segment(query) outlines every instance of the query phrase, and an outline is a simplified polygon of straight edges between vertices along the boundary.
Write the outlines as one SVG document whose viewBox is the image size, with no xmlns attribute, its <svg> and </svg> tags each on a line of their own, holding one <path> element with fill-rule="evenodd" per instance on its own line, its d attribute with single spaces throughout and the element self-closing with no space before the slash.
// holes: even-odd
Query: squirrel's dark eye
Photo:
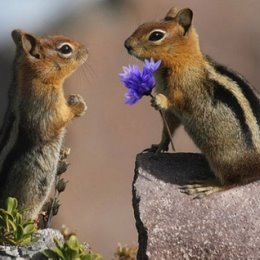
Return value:
<svg viewBox="0 0 260 260">
<path fill-rule="evenodd" d="M 158 41 L 162 39 L 165 35 L 165 32 L 164 32 L 160 30 L 156 30 L 152 32 L 149 36 L 148 40 L 151 41 Z"/>
<path fill-rule="evenodd" d="M 72 45 L 70 43 L 64 42 L 65 43 L 61 43 L 58 47 L 57 45 L 57 49 L 59 56 L 60 56 L 64 58 L 69 58 L 72 54 L 74 49 Z"/>
<path fill-rule="evenodd" d="M 65 44 L 61 45 L 58 49 L 58 51 L 62 53 L 63 54 L 68 54 L 72 52 L 72 50 L 71 46 L 67 44 Z"/>
</svg>

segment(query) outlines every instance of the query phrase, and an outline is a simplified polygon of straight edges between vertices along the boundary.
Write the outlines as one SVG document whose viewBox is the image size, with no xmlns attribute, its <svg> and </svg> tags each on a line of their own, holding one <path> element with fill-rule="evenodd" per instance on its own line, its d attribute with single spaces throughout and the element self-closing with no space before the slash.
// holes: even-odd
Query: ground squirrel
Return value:
<svg viewBox="0 0 260 260">
<path fill-rule="evenodd" d="M 12 37 L 16 45 L 16 54 L 13 65 L 13 80 L 9 92 L 9 101 L 7 111 L 4 118 L 4 122 L 0 132 L 0 207 L 2 207 L 7 196 L 17 197 L 20 209 L 28 209 L 30 210 L 26 213 L 27 217 L 36 218 L 48 195 L 55 177 L 61 147 L 67 124 L 75 117 L 81 116 L 86 110 L 86 105 L 82 97 L 78 95 L 70 95 L 67 101 L 64 96 L 63 83 L 66 78 L 82 64 L 87 60 L 87 49 L 81 44 L 71 39 L 61 35 L 42 37 L 38 37 L 20 30 L 13 30 Z"/>
<path fill-rule="evenodd" d="M 188 7 L 179 11 L 172 7 L 163 20 L 145 23 L 139 27 L 125 42 L 125 46 L 130 54 L 142 60 L 149 58 L 162 61 L 161 66 L 156 74 L 157 82 L 155 89 L 156 95 L 152 104 L 157 108 L 164 110 L 172 132 L 173 133 L 179 125 L 183 124 L 187 132 L 206 157 L 217 179 L 203 181 L 197 184 L 185 186 L 184 191 L 190 194 L 198 193 L 203 194 L 208 194 L 238 183 L 245 184 L 260 177 L 260 103 L 256 93 L 253 88 L 241 75 L 218 63 L 201 53 L 197 34 L 192 25 L 193 12 Z M 168 149 L 169 138 L 164 128 L 160 145 L 153 145 L 150 150 L 154 152 L 160 152 Z"/>
</svg>

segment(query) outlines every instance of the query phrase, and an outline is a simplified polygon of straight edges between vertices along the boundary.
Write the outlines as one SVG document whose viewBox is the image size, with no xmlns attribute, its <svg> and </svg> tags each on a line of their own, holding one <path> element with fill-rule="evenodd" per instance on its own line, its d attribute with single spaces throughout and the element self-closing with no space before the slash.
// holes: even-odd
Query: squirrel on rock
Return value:
<svg viewBox="0 0 260 260">
<path fill-rule="evenodd" d="M 161 60 L 161 66 L 155 75 L 157 82 L 155 89 L 156 94 L 152 102 L 153 107 L 164 111 L 172 135 L 180 124 L 184 125 L 185 130 L 206 157 L 216 178 L 197 182 L 183 187 L 184 192 L 198 196 L 208 195 L 214 192 L 223 190 L 238 184 L 245 184 L 258 179 L 260 175 L 260 103 L 259 98 L 253 88 L 244 77 L 230 69 L 216 62 L 208 56 L 202 54 L 199 45 L 198 35 L 192 25 L 193 13 L 191 9 L 187 8 L 180 10 L 172 8 L 162 20 L 142 24 L 125 42 L 125 46 L 130 54 L 141 60 L 152 58 L 156 60 Z M 157 145 L 152 145 L 149 151 L 157 153 L 167 151 L 170 139 L 164 127 L 161 142 Z"/>
</svg>

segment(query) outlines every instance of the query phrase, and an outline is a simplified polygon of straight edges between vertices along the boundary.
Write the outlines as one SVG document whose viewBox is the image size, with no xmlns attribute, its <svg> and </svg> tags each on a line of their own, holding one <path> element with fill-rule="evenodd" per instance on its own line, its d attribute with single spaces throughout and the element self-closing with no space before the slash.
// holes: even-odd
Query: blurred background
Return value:
<svg viewBox="0 0 260 260">
<path fill-rule="evenodd" d="M 7 100 L 7 92 L 11 77 L 11 65 L 15 49 L 10 36 L 11 29 L 20 28 L 37 35 L 46 34 L 64 34 L 82 42 L 89 48 L 89 58 L 86 64 L 67 80 L 65 86 L 66 94 L 79 93 L 86 99 L 88 110 L 85 116 L 74 121 L 68 128 L 66 139 L 66 146 L 71 147 L 72 151 L 69 160 L 71 165 L 64 177 L 69 181 L 66 191 L 61 196 L 61 206 L 58 216 L 54 218 L 54 227 L 60 228 L 63 223 L 76 232 L 81 240 L 87 242 L 106 259 L 111 259 L 118 242 L 131 245 L 137 243 L 137 235 L 131 202 L 131 186 L 134 173 L 135 155 L 160 140 L 162 124 L 159 114 L 150 107 L 148 97 L 133 106 L 124 105 L 123 98 L 125 90 L 119 81 L 118 74 L 124 65 L 137 63 L 136 59 L 129 56 L 123 46 L 123 42 L 141 23 L 156 19 L 161 19 L 172 6 L 193 8 L 194 14 L 194 24 L 199 34 L 202 50 L 218 61 L 242 73 L 257 88 L 260 80 L 260 0 L 220 0 L 216 1 L 200 0 L 99 0 L 37 0 L 3 0 L 1 4 L 0 17 L 0 119 L 2 120 Z M 181 127 L 173 139 L 177 152 L 194 152 L 198 151 Z"/>
</svg>

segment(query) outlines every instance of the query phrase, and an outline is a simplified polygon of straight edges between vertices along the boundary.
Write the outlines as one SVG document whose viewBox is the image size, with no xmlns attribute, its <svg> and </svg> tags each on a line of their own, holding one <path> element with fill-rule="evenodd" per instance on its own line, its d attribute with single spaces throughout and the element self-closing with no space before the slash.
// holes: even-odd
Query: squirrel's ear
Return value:
<svg viewBox="0 0 260 260">
<path fill-rule="evenodd" d="M 178 9 L 176 7 L 172 7 L 167 13 L 164 19 L 167 20 L 173 20 L 176 16 L 178 12 Z"/>
<path fill-rule="evenodd" d="M 184 31 L 184 35 L 186 34 L 190 27 L 192 22 L 193 14 L 192 10 L 188 8 L 186 8 L 181 10 L 177 13 L 176 18 L 178 23 L 183 27 Z"/>
<path fill-rule="evenodd" d="M 18 29 L 14 30 L 13 30 L 11 34 L 13 40 L 17 46 L 19 46 L 21 42 L 21 39 L 22 31 Z"/>
<path fill-rule="evenodd" d="M 17 47 L 20 48 L 26 52 L 27 54 L 32 56 L 36 58 L 40 58 L 40 55 L 38 47 L 38 43 L 36 37 L 30 34 L 17 29 L 17 30 L 12 31 L 12 37 Z"/>
</svg>

